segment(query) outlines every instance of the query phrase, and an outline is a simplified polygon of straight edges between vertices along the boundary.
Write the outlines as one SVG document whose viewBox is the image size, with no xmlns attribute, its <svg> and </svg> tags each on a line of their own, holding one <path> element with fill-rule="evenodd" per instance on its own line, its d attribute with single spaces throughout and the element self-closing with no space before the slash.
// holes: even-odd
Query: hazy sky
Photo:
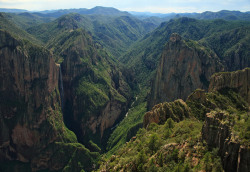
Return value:
<svg viewBox="0 0 250 172">
<path fill-rule="evenodd" d="M 0 0 L 0 8 L 14 8 L 32 10 L 60 9 L 79 8 L 92 8 L 96 6 L 114 7 L 124 11 L 157 12 L 161 13 L 178 12 L 199 12 L 210 11 L 229 10 L 250 11 L 250 0 Z"/>
</svg>

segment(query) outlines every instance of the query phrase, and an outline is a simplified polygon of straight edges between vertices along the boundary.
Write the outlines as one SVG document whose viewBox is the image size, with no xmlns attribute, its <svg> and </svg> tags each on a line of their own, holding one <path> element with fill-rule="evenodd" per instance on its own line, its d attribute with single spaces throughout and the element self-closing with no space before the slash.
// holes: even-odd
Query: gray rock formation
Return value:
<svg viewBox="0 0 250 172">
<path fill-rule="evenodd" d="M 172 101 L 179 98 L 185 100 L 191 92 L 198 88 L 207 89 L 208 87 L 210 77 L 213 73 L 218 72 L 221 68 L 218 57 L 208 49 L 200 45 L 194 41 L 186 41 L 181 38 L 178 34 L 172 34 L 169 41 L 165 47 L 162 55 L 160 63 L 158 67 L 156 77 L 153 82 L 151 92 L 149 96 L 148 107 L 150 109 L 156 104 L 161 102 L 168 101 Z"/>
</svg>

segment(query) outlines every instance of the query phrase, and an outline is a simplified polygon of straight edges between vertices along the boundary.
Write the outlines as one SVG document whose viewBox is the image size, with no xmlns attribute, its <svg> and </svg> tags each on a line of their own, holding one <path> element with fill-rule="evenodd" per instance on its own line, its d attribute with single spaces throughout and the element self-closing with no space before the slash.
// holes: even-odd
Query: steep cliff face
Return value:
<svg viewBox="0 0 250 172">
<path fill-rule="evenodd" d="M 193 91 L 198 88 L 202 88 L 207 89 L 209 82 L 209 77 L 214 73 L 222 69 L 217 56 L 208 49 L 200 45 L 194 41 L 185 41 L 177 34 L 172 34 L 169 41 L 165 47 L 158 68 L 155 80 L 153 82 L 148 104 L 149 109 L 159 102 L 170 101 L 174 100 L 178 98 L 186 99 L 189 94 Z"/>
<path fill-rule="evenodd" d="M 218 152 L 222 159 L 222 162 L 224 170 L 230 172 L 238 171 L 239 172 L 249 171 L 250 169 L 249 165 L 250 163 L 250 152 L 249 145 L 244 145 L 240 144 L 240 143 L 232 132 L 232 124 L 230 124 L 229 115 L 229 114 L 222 113 L 216 112 L 211 112 L 206 115 L 205 122 L 202 129 L 202 137 L 207 143 L 210 148 L 219 148 L 219 152 Z"/>
<path fill-rule="evenodd" d="M 219 154 L 222 158 L 223 168 L 227 171 L 249 171 L 250 157 L 249 141 L 246 140 L 249 138 L 249 116 L 250 112 L 249 105 L 249 88 L 250 80 L 249 75 L 250 69 L 245 67 L 245 69 L 233 72 L 219 73 L 214 74 L 211 78 L 209 88 L 209 92 L 224 92 L 224 90 L 231 89 L 238 93 L 238 98 L 242 97 L 247 104 L 242 112 L 233 112 L 229 111 L 229 113 L 221 112 L 211 112 L 206 114 L 205 122 L 203 126 L 202 133 L 202 137 L 207 142 L 209 147 L 215 148 L 215 147 L 219 148 Z M 243 105 L 245 103 L 237 103 L 234 98 L 230 96 L 236 106 Z M 235 119 L 235 115 L 238 115 L 237 119 Z M 229 104 L 226 105 L 230 106 Z"/>
<path fill-rule="evenodd" d="M 59 96 L 56 91 L 58 79 L 58 69 L 53 60 L 51 54 L 44 50 L 37 47 L 33 47 L 21 41 L 18 41 L 9 34 L 4 31 L 0 31 L 1 46 L 0 55 L 1 59 L 0 66 L 1 70 L 0 77 L 1 82 L 0 91 L 1 100 L 0 98 L 1 126 L 1 159 L 15 159 L 23 161 L 29 161 L 33 154 L 38 150 L 34 148 L 38 145 L 42 146 L 44 140 L 52 141 L 57 139 L 56 131 L 52 132 L 48 137 L 46 131 L 43 133 L 39 132 L 39 128 L 47 122 L 46 118 L 57 108 L 56 104 L 59 99 Z M 50 127 L 47 131 L 54 128 Z"/>
<path fill-rule="evenodd" d="M 221 73 L 217 73 L 212 76 L 210 82 L 209 89 L 210 93 L 212 91 L 217 91 L 224 88 L 232 88 L 236 90 L 244 99 L 246 101 L 250 104 L 250 68 L 245 68 L 245 69 L 234 72 Z"/>
<path fill-rule="evenodd" d="M 56 106 L 59 96 L 56 90 L 58 79 L 58 68 L 55 64 L 50 53 L 37 47 L 33 47 L 21 41 L 17 40 L 5 31 L 0 31 L 1 46 L 0 55 L 1 59 L 0 66 L 1 69 L 0 76 L 1 83 L 0 88 L 0 94 L 1 130 L 0 144 L 1 146 L 1 159 L 7 159 L 11 160 L 14 159 L 26 162 L 30 160 L 33 155 L 39 150 L 35 150 L 39 144 L 42 147 L 44 140 L 49 142 L 57 139 L 56 132 L 51 125 L 43 133 L 38 131 L 41 126 L 46 126 L 47 118 L 54 110 L 58 110 Z M 49 135 L 46 134 L 51 128 L 53 132 Z"/>
<path fill-rule="evenodd" d="M 18 40 L 5 31 L 0 30 L 0 92 L 0 163 L 5 161 L 16 160 L 21 162 L 30 163 L 29 167 L 34 171 L 41 169 L 59 170 L 64 168 L 68 164 L 70 159 L 73 158 L 73 152 L 76 151 L 75 155 L 84 156 L 92 165 L 93 161 L 91 158 L 95 155 L 90 155 L 89 151 L 82 148 L 82 145 L 71 145 L 72 152 L 66 153 L 69 149 L 69 142 L 77 142 L 75 135 L 64 126 L 60 104 L 60 97 L 58 89 L 58 80 L 59 68 L 55 63 L 50 52 L 42 48 L 33 45 L 26 41 Z M 80 165 L 76 165 L 76 169 L 81 167 L 90 170 L 80 162 Z M 59 152 L 65 154 L 59 162 Z M 1 166 L 0 170 L 4 170 Z"/>
<path fill-rule="evenodd" d="M 106 141 L 109 130 L 120 119 L 124 116 L 127 108 L 130 97 L 130 86 L 126 83 L 125 78 L 105 51 L 100 48 L 98 48 L 92 40 L 91 36 L 82 29 L 76 29 L 78 30 L 71 31 L 60 36 L 56 42 L 60 42 L 60 47 L 54 49 L 56 53 L 63 58 L 63 62 L 61 63 L 64 86 L 65 97 L 64 114 L 66 123 L 77 135 L 80 141 L 86 144 L 89 140 L 93 140 L 97 144 L 104 146 Z"/>
<path fill-rule="evenodd" d="M 204 120 L 204 122 L 201 133 L 202 133 L 202 138 L 207 144 L 207 148 L 212 151 L 214 147 L 218 149 L 218 154 L 222 161 L 223 170 L 230 172 L 237 171 L 241 172 L 249 171 L 250 157 L 249 133 L 250 133 L 249 127 L 250 117 L 249 119 L 250 112 L 248 99 L 249 81 L 249 68 L 247 68 L 239 71 L 219 73 L 214 74 L 211 78 L 209 88 L 209 92 L 199 89 L 196 90 L 188 96 L 186 103 L 181 100 L 177 100 L 173 102 L 166 102 L 155 105 L 152 109 L 144 115 L 143 125 L 146 127 L 151 123 L 164 124 L 167 119 L 171 118 L 175 121 L 180 121 L 189 117 Z"/>
</svg>

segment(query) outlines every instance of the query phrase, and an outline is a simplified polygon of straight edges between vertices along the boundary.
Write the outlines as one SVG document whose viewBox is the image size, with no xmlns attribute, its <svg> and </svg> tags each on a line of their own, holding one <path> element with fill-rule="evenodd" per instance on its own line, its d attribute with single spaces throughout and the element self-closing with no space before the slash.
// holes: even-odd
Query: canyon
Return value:
<svg viewBox="0 0 250 172">
<path fill-rule="evenodd" d="M 249 21 L 242 20 L 236 21 L 218 19 L 206 20 L 177 16 L 160 24 L 163 19 L 151 18 L 144 19 L 113 9 L 99 7 L 91 11 L 80 9 L 73 13 L 67 11 L 44 14 L 40 13 L 0 13 L 0 154 L 0 171 L 121 171 L 147 171 L 145 169 L 169 171 L 179 170 L 222 171 L 249 171 L 249 107 L 250 103 L 249 86 L 250 82 L 249 55 Z M 108 10 L 101 16 L 98 10 Z"/>
</svg>

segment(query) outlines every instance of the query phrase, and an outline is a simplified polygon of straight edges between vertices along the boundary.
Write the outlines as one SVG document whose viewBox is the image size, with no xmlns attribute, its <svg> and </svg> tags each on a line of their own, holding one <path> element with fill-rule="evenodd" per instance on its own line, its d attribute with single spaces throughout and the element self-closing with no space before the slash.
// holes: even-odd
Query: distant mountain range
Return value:
<svg viewBox="0 0 250 172">
<path fill-rule="evenodd" d="M 89 15 L 95 14 L 104 15 L 123 16 L 127 16 L 131 15 L 130 13 L 122 11 L 119 10 L 111 7 L 105 7 L 97 6 L 91 9 L 82 8 L 76 9 L 62 9 L 54 10 L 36 11 L 31 11 L 19 9 L 10 9 L 0 8 L 0 12 L 19 13 L 27 12 L 35 14 L 40 16 L 47 17 L 59 17 L 63 15 L 71 13 L 75 13 Z"/>
<path fill-rule="evenodd" d="M 20 9 L 12 9 L 4 8 L 0 8 L 0 12 L 4 12 L 8 13 L 6 12 L 11 13 L 17 13 L 28 12 L 28 10 Z"/>
<path fill-rule="evenodd" d="M 63 15 L 71 13 L 75 13 L 87 15 L 94 15 L 98 14 L 99 15 L 120 16 L 128 16 L 133 15 L 139 18 L 144 19 L 152 17 L 157 17 L 159 21 L 167 21 L 172 18 L 186 17 L 190 17 L 198 19 L 219 19 L 217 18 L 228 20 L 243 20 L 250 21 L 250 13 L 249 11 L 245 12 L 235 11 L 223 10 L 216 12 L 206 11 L 202 13 L 195 13 L 197 12 L 191 13 L 158 13 L 144 12 L 128 11 L 130 12 L 125 11 L 121 11 L 117 9 L 112 7 L 108 7 L 96 6 L 96 7 L 89 9 L 85 8 L 73 9 L 60 9 L 56 10 L 34 11 L 30 11 L 23 9 L 12 9 L 0 8 L 0 12 L 16 13 L 20 13 L 27 12 L 35 14 L 39 16 L 46 17 L 59 17 Z"/>
</svg>

